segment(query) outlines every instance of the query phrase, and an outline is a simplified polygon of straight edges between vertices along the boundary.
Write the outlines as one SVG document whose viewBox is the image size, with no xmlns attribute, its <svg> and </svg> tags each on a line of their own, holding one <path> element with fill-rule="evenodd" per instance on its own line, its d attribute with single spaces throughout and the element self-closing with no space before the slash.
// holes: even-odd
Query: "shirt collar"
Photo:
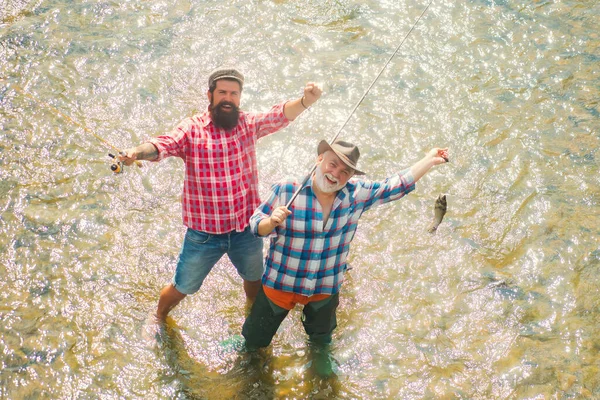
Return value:
<svg viewBox="0 0 600 400">
<path fill-rule="evenodd" d="M 204 128 L 208 126 L 212 121 L 212 119 L 210 115 L 210 111 L 208 110 L 201 114 L 198 117 L 200 125 Z"/>
</svg>

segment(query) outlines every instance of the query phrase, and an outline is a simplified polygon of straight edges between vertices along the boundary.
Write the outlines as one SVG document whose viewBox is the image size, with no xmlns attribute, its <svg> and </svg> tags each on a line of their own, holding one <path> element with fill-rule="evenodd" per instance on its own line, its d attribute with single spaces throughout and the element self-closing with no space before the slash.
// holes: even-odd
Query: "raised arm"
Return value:
<svg viewBox="0 0 600 400">
<path fill-rule="evenodd" d="M 410 170 L 413 176 L 415 183 L 422 177 L 435 165 L 446 163 L 449 159 L 448 148 L 433 148 L 420 160 L 410 167 Z"/>
<path fill-rule="evenodd" d="M 297 118 L 301 113 L 307 109 L 319 99 L 322 93 L 322 89 L 314 82 L 310 82 L 306 84 L 304 90 L 304 94 L 301 98 L 294 100 L 289 101 L 285 104 L 284 109 L 284 113 L 287 119 L 291 121 Z"/>
</svg>

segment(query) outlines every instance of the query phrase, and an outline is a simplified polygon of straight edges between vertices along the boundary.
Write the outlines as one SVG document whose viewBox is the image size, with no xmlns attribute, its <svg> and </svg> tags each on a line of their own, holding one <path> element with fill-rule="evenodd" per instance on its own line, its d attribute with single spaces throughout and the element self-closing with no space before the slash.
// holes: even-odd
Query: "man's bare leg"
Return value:
<svg viewBox="0 0 600 400">
<path fill-rule="evenodd" d="M 244 280 L 243 284 L 247 299 L 250 304 L 254 303 L 255 300 L 259 290 L 261 286 L 261 280 L 253 281 L 248 281 Z"/>
<path fill-rule="evenodd" d="M 170 284 L 161 289 L 160 296 L 156 313 L 156 316 L 161 322 L 165 321 L 168 314 L 180 301 L 184 299 L 187 295 L 180 292 L 171 284 Z"/>
</svg>

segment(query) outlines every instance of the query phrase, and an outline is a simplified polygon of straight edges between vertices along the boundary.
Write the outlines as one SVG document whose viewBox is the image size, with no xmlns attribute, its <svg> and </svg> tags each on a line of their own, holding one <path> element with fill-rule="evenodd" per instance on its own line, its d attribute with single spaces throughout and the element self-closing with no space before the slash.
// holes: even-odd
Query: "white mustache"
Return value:
<svg viewBox="0 0 600 400">
<path fill-rule="evenodd" d="M 332 181 L 336 184 L 338 184 L 339 181 L 335 178 L 329 173 L 325 173 L 324 176 L 325 177 Z"/>
</svg>

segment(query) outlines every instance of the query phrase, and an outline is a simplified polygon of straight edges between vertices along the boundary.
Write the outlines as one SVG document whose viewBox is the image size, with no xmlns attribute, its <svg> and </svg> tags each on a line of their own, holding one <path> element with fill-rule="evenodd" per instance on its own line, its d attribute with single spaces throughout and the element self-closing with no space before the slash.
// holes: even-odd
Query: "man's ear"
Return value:
<svg viewBox="0 0 600 400">
<path fill-rule="evenodd" d="M 323 160 L 324 157 L 323 154 L 322 154 L 318 155 L 318 156 L 316 160 L 316 164 L 320 164 Z"/>
<path fill-rule="evenodd" d="M 207 97 L 209 101 L 209 103 L 212 103 L 212 94 L 210 90 L 208 90 L 207 93 Z"/>
</svg>

